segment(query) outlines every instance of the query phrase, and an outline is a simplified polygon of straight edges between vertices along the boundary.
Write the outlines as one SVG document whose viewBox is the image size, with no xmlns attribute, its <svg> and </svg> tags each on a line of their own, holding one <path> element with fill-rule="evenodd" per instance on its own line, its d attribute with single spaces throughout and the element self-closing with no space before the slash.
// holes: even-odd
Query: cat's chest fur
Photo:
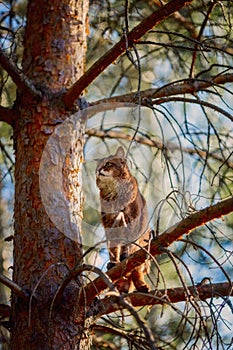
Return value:
<svg viewBox="0 0 233 350">
<path fill-rule="evenodd" d="M 120 211 L 126 210 L 128 205 L 134 201 L 137 195 L 138 190 L 134 179 L 130 177 L 130 178 L 126 179 L 112 178 L 104 177 L 100 175 L 97 180 L 97 184 L 100 190 L 100 194 L 101 210 L 107 213 L 116 213 Z"/>
</svg>

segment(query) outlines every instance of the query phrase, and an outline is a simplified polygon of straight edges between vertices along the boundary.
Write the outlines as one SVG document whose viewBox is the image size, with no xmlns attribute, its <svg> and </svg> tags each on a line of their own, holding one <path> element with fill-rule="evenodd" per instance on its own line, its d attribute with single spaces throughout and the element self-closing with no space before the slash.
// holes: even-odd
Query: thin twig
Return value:
<svg viewBox="0 0 233 350">
<path fill-rule="evenodd" d="M 94 324 L 92 328 L 94 331 L 101 332 L 107 334 L 113 334 L 125 339 L 131 343 L 135 345 L 138 350 L 140 349 L 144 350 L 149 348 L 146 347 L 147 343 L 146 338 L 143 338 L 141 334 L 137 334 L 134 329 L 131 333 L 129 330 L 120 329 L 113 325 L 109 326 L 107 326 L 103 324 Z M 117 347 L 113 349 L 120 349 Z M 98 340 L 98 344 L 99 346 L 99 342 Z"/>
<path fill-rule="evenodd" d="M 216 4 L 216 2 L 210 2 L 210 6 L 209 7 L 206 15 L 200 29 L 197 39 L 199 41 L 201 41 L 202 36 L 205 28 L 206 26 L 211 13 Z M 192 60 L 189 77 L 192 78 L 194 77 L 194 71 L 195 63 L 197 55 L 198 48 L 198 44 L 196 44 L 195 47 L 195 52 L 193 54 Z"/>
<path fill-rule="evenodd" d="M 200 46 L 201 46 L 199 49 L 194 47 L 181 45 L 169 43 L 170 42 L 164 43 L 162 43 L 149 40 L 143 40 L 137 42 L 137 45 L 151 45 L 164 47 L 169 48 L 177 49 L 195 52 L 199 51 L 204 52 L 209 52 L 211 51 L 207 46 L 203 45 L 202 46 L 200 42 Z"/>
<path fill-rule="evenodd" d="M 193 99 L 182 97 L 165 97 L 167 98 L 162 98 L 151 102 L 151 104 L 155 104 L 158 105 L 172 101 L 177 102 L 185 102 L 193 104 L 198 104 L 215 110 L 221 114 L 225 116 L 232 121 L 233 121 L 233 115 L 229 113 L 221 108 L 214 104 L 208 103 L 210 102 L 203 101 L 199 99 Z"/>
<path fill-rule="evenodd" d="M 99 268 L 92 265 L 84 264 L 80 265 L 75 266 L 72 270 L 70 270 L 59 287 L 54 298 L 53 304 L 55 303 L 55 299 L 57 301 L 61 300 L 63 294 L 66 287 L 71 281 L 76 279 L 79 275 L 86 271 L 92 272 L 98 275 L 102 278 L 104 282 L 110 289 L 114 288 L 114 286 L 111 281 L 108 275 L 106 274 L 101 270 Z"/>
<path fill-rule="evenodd" d="M 155 341 L 153 333 L 146 323 L 141 317 L 139 313 L 135 310 L 130 301 L 124 299 L 128 298 L 128 296 L 126 295 L 120 295 L 118 298 L 118 302 L 123 308 L 127 309 L 130 313 L 135 319 L 143 331 L 148 342 L 150 346 L 151 350 L 157 350 L 157 348 L 155 344 Z"/>
<path fill-rule="evenodd" d="M 7 277 L 1 274 L 0 275 L 0 282 L 6 286 L 11 289 L 11 291 L 17 295 L 21 298 L 25 300 L 29 300 L 29 298 L 27 294 L 20 286 Z"/>
</svg>

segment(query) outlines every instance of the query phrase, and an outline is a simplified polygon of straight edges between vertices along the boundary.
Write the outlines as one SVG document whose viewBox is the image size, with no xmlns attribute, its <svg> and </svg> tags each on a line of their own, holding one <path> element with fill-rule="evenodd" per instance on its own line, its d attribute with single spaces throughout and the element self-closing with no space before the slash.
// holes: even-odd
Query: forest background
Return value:
<svg viewBox="0 0 233 350">
<path fill-rule="evenodd" d="M 172 0 L 166 5 L 159 1 L 96 1 L 71 3 L 64 1 L 63 11 L 54 11 L 58 3 L 52 1 L 48 6 L 41 2 L 40 16 L 44 27 L 61 22 L 69 16 L 73 27 L 68 36 L 80 35 L 80 53 L 69 51 L 51 29 L 46 34 L 44 55 L 32 53 L 33 63 L 26 60 L 28 53 L 45 33 L 39 30 L 35 39 L 29 29 L 25 40 L 25 25 L 34 19 L 25 1 L 0 1 L 0 38 L 1 42 L 0 61 L 1 90 L 0 127 L 0 195 L 1 276 L 6 276 L 10 280 L 1 279 L 0 287 L 2 322 L 2 349 L 9 348 L 9 330 L 15 332 L 13 342 L 31 318 L 32 299 L 23 314 L 25 318 L 19 327 L 10 325 L 9 313 L 17 325 L 18 307 L 10 308 L 10 292 L 20 297 L 26 288 L 34 295 L 41 288 L 47 293 L 42 281 L 48 277 L 53 267 L 66 262 L 66 255 L 55 239 L 52 243 L 60 258 L 49 258 L 46 263 L 46 244 L 39 243 L 42 236 L 31 235 L 29 227 L 24 227 L 25 237 L 29 237 L 24 251 L 33 253 L 43 246 L 43 266 L 30 267 L 30 277 L 22 277 L 20 272 L 12 276 L 12 266 L 16 260 L 16 271 L 20 271 L 20 249 L 12 236 L 20 230 L 16 223 L 24 218 L 23 209 L 19 209 L 19 201 L 28 197 L 15 190 L 15 154 L 20 139 L 19 132 L 30 125 L 33 113 L 25 119 L 17 119 L 24 107 L 42 113 L 44 108 L 53 110 L 36 137 L 41 133 L 44 144 L 40 156 L 30 166 L 38 170 L 36 175 L 27 174 L 28 188 L 34 176 L 39 176 L 39 198 L 46 212 L 36 214 L 38 203 L 26 208 L 34 221 L 38 220 L 38 229 L 44 225 L 43 216 L 48 216 L 53 225 L 73 242 L 82 243 L 84 255 L 82 282 L 88 294 L 92 280 L 97 288 L 93 298 L 99 296 L 98 313 L 89 330 L 95 334 L 91 345 L 93 349 L 197 349 L 230 349 L 232 345 L 232 242 L 233 236 L 232 195 L 233 157 L 232 109 L 233 55 L 232 22 L 233 13 L 231 1 L 217 1 L 197 0 L 185 2 Z M 116 300 L 113 291 L 104 295 L 104 287 L 95 280 L 97 274 L 105 279 L 108 258 L 103 229 L 100 223 L 98 190 L 95 184 L 96 159 L 104 157 L 114 152 L 120 144 L 127 150 L 132 173 L 136 176 L 141 190 L 147 201 L 154 245 L 151 251 L 151 270 L 147 277 L 151 289 L 150 296 L 134 293 L 132 297 Z M 64 135 L 68 135 L 61 147 L 77 145 L 78 161 L 67 163 L 67 169 L 51 168 L 51 172 L 47 171 L 50 149 Z M 67 271 L 59 270 L 60 276 L 56 283 L 58 287 L 51 292 L 46 313 L 49 322 L 60 286 L 63 293 L 72 276 L 65 278 Z M 68 210 L 63 208 L 54 174 L 59 169 L 69 180 L 62 190 L 69 202 Z M 77 187 L 77 179 L 72 183 L 72 169 L 77 175 L 82 162 L 82 192 L 69 197 L 73 185 Z M 82 222 L 77 224 L 78 229 L 67 229 L 67 217 L 77 209 Z M 123 264 L 109 276 L 113 282 L 129 268 Z M 53 349 L 53 342 L 61 342 L 62 337 L 49 335 L 42 341 Z M 46 45 L 52 47 L 49 36 L 53 37 L 53 44 L 59 59 L 49 57 Z M 38 318 L 35 329 L 47 329 L 48 324 Z M 129 266 L 136 260 L 143 262 L 147 252 L 131 259 Z M 68 261 L 69 271 L 76 266 L 73 258 Z M 31 336 L 29 329 L 22 343 L 22 348 Z M 26 151 L 20 155 L 21 162 L 31 154 Z M 79 334 L 77 343 L 83 342 L 83 329 Z M 33 100 L 23 101 L 24 94 L 31 95 Z M 59 64 L 70 66 L 70 71 L 60 68 Z M 55 194 L 53 207 L 50 201 L 50 194 Z M 38 348 L 32 340 L 31 349 Z M 17 260 L 13 259 L 13 245 L 15 241 L 14 253 Z M 34 126 L 26 136 L 34 133 Z M 85 22 L 79 18 L 81 11 Z M 36 247 L 29 240 L 38 242 Z M 29 8 L 35 5 L 31 0 Z M 59 166 L 65 162 L 62 157 Z"/>
</svg>

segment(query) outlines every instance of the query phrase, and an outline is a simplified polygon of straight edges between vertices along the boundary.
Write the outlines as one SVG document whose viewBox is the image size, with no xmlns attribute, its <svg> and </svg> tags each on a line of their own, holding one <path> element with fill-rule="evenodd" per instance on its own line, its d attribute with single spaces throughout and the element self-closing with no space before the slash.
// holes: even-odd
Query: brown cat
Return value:
<svg viewBox="0 0 233 350">
<path fill-rule="evenodd" d="M 112 267 L 119 262 L 123 260 L 142 246 L 147 244 L 149 240 L 150 231 L 148 227 L 148 218 L 146 202 L 139 190 L 136 178 L 131 174 L 127 164 L 124 149 L 119 146 L 115 154 L 100 160 L 98 163 L 96 171 L 96 182 L 100 191 L 101 217 L 105 230 L 110 258 L 108 265 L 108 269 Z M 130 286 L 132 280 L 137 290 L 143 292 L 148 292 L 148 287 L 144 280 L 145 268 L 145 264 L 133 270 L 130 277 L 123 282 L 117 284 L 118 289 L 123 292 L 127 292 Z"/>
</svg>

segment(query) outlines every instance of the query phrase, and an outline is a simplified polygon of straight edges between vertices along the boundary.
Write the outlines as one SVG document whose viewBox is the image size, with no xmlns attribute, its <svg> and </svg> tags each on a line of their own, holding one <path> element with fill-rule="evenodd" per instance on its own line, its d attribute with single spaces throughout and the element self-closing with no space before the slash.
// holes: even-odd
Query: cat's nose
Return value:
<svg viewBox="0 0 233 350">
<path fill-rule="evenodd" d="M 99 169 L 101 170 L 98 170 L 98 175 L 106 176 L 105 175 L 104 170 L 103 169 Z"/>
</svg>

